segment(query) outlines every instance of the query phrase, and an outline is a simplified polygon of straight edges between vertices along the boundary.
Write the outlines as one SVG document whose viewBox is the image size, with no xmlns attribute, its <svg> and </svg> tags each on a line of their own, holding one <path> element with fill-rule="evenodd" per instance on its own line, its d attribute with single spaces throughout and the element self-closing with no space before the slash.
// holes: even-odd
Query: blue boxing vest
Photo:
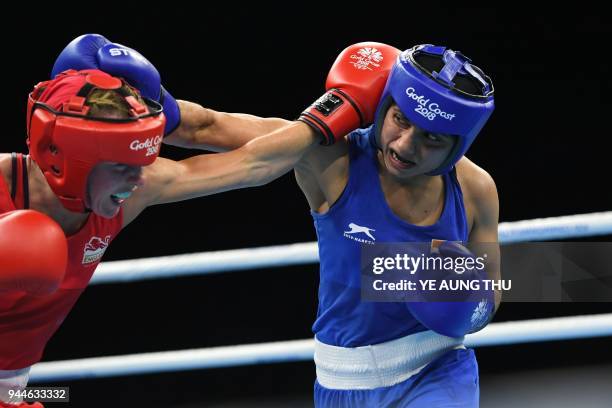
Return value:
<svg viewBox="0 0 612 408">
<path fill-rule="evenodd" d="M 444 175 L 445 197 L 444 208 L 438 222 L 429 226 L 419 226 L 408 223 L 394 214 L 386 202 L 380 183 L 377 165 L 377 150 L 370 142 L 371 129 L 357 130 L 349 135 L 349 180 L 341 196 L 325 215 L 311 211 L 317 233 L 320 262 L 320 283 L 318 296 L 319 300 L 317 318 L 313 326 L 313 331 L 319 341 L 327 344 L 344 347 L 355 347 L 381 343 L 426 330 L 410 313 L 403 302 L 362 302 L 360 284 L 360 243 L 401 242 L 428 242 L 432 239 L 467 241 L 468 231 L 462 192 L 456 177 L 456 169 Z"/>
</svg>

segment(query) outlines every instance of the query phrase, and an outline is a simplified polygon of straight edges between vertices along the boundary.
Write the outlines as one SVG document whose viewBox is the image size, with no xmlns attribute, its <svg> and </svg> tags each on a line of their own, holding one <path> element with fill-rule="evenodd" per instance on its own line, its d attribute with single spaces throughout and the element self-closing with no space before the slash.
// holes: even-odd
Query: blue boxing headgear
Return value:
<svg viewBox="0 0 612 408">
<path fill-rule="evenodd" d="M 394 101 L 403 113 L 412 123 L 428 132 L 457 136 L 452 151 L 440 167 L 427 174 L 436 175 L 448 173 L 466 152 L 494 110 L 494 89 L 490 78 L 477 67 L 471 64 L 471 60 L 460 53 L 443 47 L 427 44 L 416 46 L 401 53 L 393 67 L 377 108 L 373 135 L 377 146 L 381 148 L 380 137 L 383 121 L 389 107 Z"/>
</svg>

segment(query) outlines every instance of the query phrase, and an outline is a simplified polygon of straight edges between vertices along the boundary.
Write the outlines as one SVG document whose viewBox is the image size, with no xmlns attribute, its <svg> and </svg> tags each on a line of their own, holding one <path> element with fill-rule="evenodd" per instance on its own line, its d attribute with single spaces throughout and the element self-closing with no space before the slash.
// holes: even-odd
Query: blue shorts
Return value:
<svg viewBox="0 0 612 408">
<path fill-rule="evenodd" d="M 314 400 L 316 408 L 365 407 L 400 407 L 404 408 L 472 407 L 477 408 L 479 404 L 479 385 L 478 368 L 473 349 L 458 349 L 449 351 L 429 364 L 417 374 L 402 382 L 389 387 L 382 387 L 369 390 L 343 390 L 329 389 L 322 386 L 316 380 L 314 387 Z"/>
</svg>

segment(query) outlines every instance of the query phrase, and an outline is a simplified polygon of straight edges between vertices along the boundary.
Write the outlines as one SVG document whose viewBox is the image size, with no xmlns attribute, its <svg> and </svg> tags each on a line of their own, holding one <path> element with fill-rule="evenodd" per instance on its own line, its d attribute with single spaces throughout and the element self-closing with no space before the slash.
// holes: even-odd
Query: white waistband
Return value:
<svg viewBox="0 0 612 408">
<path fill-rule="evenodd" d="M 425 331 L 379 344 L 353 348 L 348 348 L 329 345 L 322 343 L 315 338 L 315 350 L 314 359 L 316 366 L 317 380 L 323 387 L 331 389 L 371 389 L 394 385 L 407 379 L 421 370 L 429 363 L 449 350 L 463 348 L 463 338 L 453 338 L 440 335 L 432 331 Z"/>
</svg>

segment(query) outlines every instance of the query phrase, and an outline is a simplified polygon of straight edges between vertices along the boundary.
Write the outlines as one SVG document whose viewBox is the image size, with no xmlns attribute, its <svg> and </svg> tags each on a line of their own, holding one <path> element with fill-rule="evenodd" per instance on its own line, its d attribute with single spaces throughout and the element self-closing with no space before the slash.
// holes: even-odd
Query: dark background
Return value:
<svg viewBox="0 0 612 408">
<path fill-rule="evenodd" d="M 181 10 L 169 10 L 170 4 L 160 7 L 127 6 L 119 7 L 57 6 L 56 10 L 25 11 L 3 16 L 17 27 L 2 26 L 5 72 L 3 88 L 4 124 L 1 151 L 25 151 L 24 134 L 26 96 L 36 82 L 47 79 L 55 57 L 72 38 L 91 31 L 138 50 L 157 66 L 165 86 L 176 98 L 194 101 L 212 109 L 291 119 L 322 93 L 327 71 L 339 51 L 351 43 L 368 40 L 385 42 L 402 49 L 421 43 L 435 43 L 461 50 L 493 78 L 496 88 L 496 111 L 467 156 L 493 175 L 499 189 L 501 222 L 609 210 L 612 202 L 609 185 L 611 84 L 608 42 L 612 29 L 603 10 L 580 8 L 538 13 L 523 7 L 494 8 L 384 5 L 384 9 L 324 9 L 314 5 L 292 5 L 293 9 L 233 5 L 222 11 L 181 4 Z M 115 285 L 90 287 L 48 346 L 43 361 L 75 358 L 307 338 L 316 312 L 317 265 Z M 316 238 L 306 203 L 289 174 L 267 186 L 148 209 L 115 240 L 103 259 L 113 260 L 311 241 Z M 104 406 L 309 406 L 314 375 L 312 362 L 222 369 L 51 384 L 71 386 L 71 406 L 85 407 Z M 571 386 L 577 396 L 592 379 L 612 378 L 609 338 L 478 349 L 484 406 L 500 406 L 495 397 L 523 405 L 529 400 L 524 387 L 547 384 L 556 396 L 569 386 L 550 382 L 554 375 L 584 381 Z M 611 311 L 610 304 L 504 304 L 494 321 L 514 320 Z M 165 146 L 161 156 L 179 159 L 195 153 Z M 508 384 L 504 377 L 517 381 L 510 394 L 498 384 Z"/>
</svg>

